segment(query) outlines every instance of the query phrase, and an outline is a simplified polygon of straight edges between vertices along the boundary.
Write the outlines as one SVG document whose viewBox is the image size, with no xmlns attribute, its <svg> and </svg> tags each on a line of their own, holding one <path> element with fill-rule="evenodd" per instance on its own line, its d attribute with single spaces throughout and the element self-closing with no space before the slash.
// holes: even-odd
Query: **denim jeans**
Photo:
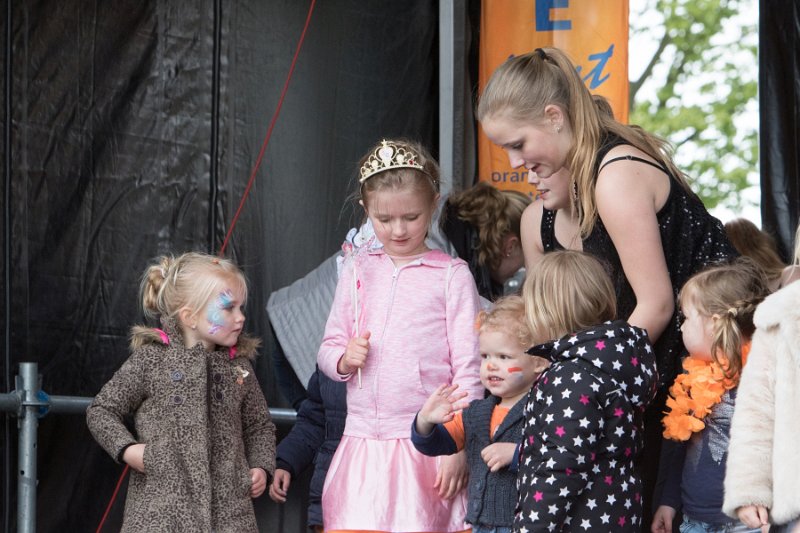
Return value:
<svg viewBox="0 0 800 533">
<path fill-rule="evenodd" d="M 511 527 L 498 526 L 496 527 L 491 527 L 476 525 L 472 525 L 472 533 L 511 533 Z"/>
<path fill-rule="evenodd" d="M 752 529 L 747 527 L 744 523 L 737 521 L 733 521 L 723 525 L 716 525 L 707 523 L 692 519 L 684 514 L 682 523 L 679 528 L 680 533 L 761 533 L 761 528 Z"/>
</svg>

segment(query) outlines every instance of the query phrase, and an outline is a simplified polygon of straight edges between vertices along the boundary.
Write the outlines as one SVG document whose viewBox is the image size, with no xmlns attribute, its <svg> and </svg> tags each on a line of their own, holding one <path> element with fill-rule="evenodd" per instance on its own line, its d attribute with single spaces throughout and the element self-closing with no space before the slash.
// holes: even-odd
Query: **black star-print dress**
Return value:
<svg viewBox="0 0 800 533">
<path fill-rule="evenodd" d="M 634 469 L 634 460 L 642 447 L 642 414 L 655 393 L 658 379 L 653 351 L 645 331 L 618 319 L 530 349 L 529 353 L 549 358 L 552 363 L 530 393 L 525 411 L 525 424 L 518 477 L 519 500 L 513 529 L 522 533 L 563 531 L 639 531 L 642 514 L 641 480 Z"/>
</svg>

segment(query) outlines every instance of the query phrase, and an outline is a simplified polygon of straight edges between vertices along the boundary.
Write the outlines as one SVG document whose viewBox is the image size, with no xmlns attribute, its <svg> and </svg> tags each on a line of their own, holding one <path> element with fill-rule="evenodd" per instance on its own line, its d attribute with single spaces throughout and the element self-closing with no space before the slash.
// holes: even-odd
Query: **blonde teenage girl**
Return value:
<svg viewBox="0 0 800 533">
<path fill-rule="evenodd" d="M 652 348 L 645 331 L 622 320 L 613 320 L 616 315 L 614 289 L 601 264 L 590 255 L 574 251 L 557 251 L 544 255 L 529 272 L 523 287 L 528 322 L 535 338 L 555 339 L 532 348 L 527 353 L 549 359 L 551 366 L 543 372 L 528 398 L 518 477 L 519 498 L 513 531 L 536 532 L 571 531 L 639 531 L 642 518 L 642 483 L 633 463 L 642 450 L 642 416 L 656 389 L 657 376 Z"/>
<path fill-rule="evenodd" d="M 141 301 L 146 315 L 160 318 L 161 328 L 133 327 L 131 335 L 132 354 L 97 395 L 87 412 L 87 423 L 95 439 L 115 459 L 132 467 L 122 531 L 257 532 L 257 527 L 251 499 L 262 495 L 274 470 L 275 430 L 251 362 L 259 341 L 242 334 L 247 286 L 242 272 L 231 261 L 197 253 L 187 253 L 178 257 L 164 256 L 146 269 L 141 285 Z M 130 432 L 125 423 L 126 416 L 133 415 L 134 431 Z"/>
<path fill-rule="evenodd" d="M 738 520 L 733 520 L 722 512 L 724 479 L 731 422 L 737 395 L 737 385 L 746 360 L 751 336 L 754 330 L 753 316 L 756 306 L 771 292 L 763 271 L 753 260 L 743 258 L 731 264 L 712 267 L 691 277 L 681 290 L 679 301 L 683 321 L 681 327 L 684 343 L 690 353 L 683 363 L 684 373 L 679 375 L 670 389 L 667 414 L 664 418 L 664 437 L 672 441 L 663 445 L 659 484 L 664 483 L 651 529 L 653 533 L 671 533 L 677 516 L 683 533 L 746 532 L 758 533 L 761 529 L 752 529 Z"/>
<path fill-rule="evenodd" d="M 361 163 L 359 179 L 359 199 L 383 247 L 375 248 L 366 244 L 345 261 L 318 357 L 319 369 L 334 380 L 347 381 L 347 417 L 343 436 L 330 465 L 323 490 L 322 503 L 326 531 L 358 530 L 416 532 L 448 532 L 464 530 L 465 505 L 463 493 L 451 497 L 460 487 L 437 474 L 444 459 L 431 458 L 416 452 L 410 440 L 409 428 L 417 411 L 440 383 L 457 384 L 473 399 L 483 397 L 479 376 L 480 361 L 474 325 L 479 307 L 477 289 L 466 263 L 424 245 L 438 197 L 438 167 L 428 153 L 418 144 L 398 140 L 381 142 L 367 153 Z"/>
<path fill-rule="evenodd" d="M 677 320 L 675 297 L 685 281 L 708 264 L 738 255 L 726 239 L 721 223 L 709 214 L 673 161 L 666 142 L 640 128 L 619 123 L 596 104 L 572 62 L 561 49 L 545 48 L 509 59 L 494 72 L 480 98 L 477 115 L 489 139 L 507 152 L 511 166 L 527 168 L 529 180 L 536 185 L 540 198 L 527 209 L 522 221 L 522 241 L 528 269 L 546 252 L 559 249 L 583 250 L 599 258 L 608 268 L 617 297 L 617 316 L 645 330 L 655 348 L 661 389 L 647 416 L 646 452 L 642 472 L 645 483 L 645 514 L 649 514 L 649 500 L 655 480 L 660 442 L 660 423 L 667 388 L 679 371 L 684 352 Z"/>
</svg>

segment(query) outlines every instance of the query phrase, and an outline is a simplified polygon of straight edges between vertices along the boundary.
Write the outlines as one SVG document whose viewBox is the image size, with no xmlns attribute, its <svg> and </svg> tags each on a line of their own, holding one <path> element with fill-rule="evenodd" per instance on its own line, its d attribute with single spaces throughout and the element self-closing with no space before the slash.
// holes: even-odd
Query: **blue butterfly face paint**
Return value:
<svg viewBox="0 0 800 533">
<path fill-rule="evenodd" d="M 216 299 L 210 302 L 207 308 L 206 318 L 210 325 L 209 330 L 210 335 L 216 334 L 219 330 L 225 326 L 225 322 L 224 311 L 232 307 L 234 300 L 233 293 L 229 288 L 219 293 Z"/>
<path fill-rule="evenodd" d="M 235 346 L 242 331 L 245 319 L 243 308 L 246 295 L 245 290 L 233 288 L 224 288 L 210 298 L 204 309 L 200 311 L 197 321 L 198 328 L 193 336 L 203 343 L 204 347 L 208 350 L 212 350 L 216 347 L 230 347 Z"/>
</svg>

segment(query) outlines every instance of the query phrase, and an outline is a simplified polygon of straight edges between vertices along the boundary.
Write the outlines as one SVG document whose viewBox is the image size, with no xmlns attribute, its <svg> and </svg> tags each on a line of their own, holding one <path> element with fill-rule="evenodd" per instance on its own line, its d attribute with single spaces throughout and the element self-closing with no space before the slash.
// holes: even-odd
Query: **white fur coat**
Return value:
<svg viewBox="0 0 800 533">
<path fill-rule="evenodd" d="M 793 283 L 767 298 L 757 309 L 754 319 L 756 328 L 748 361 L 739 386 L 732 424 L 725 482 L 724 513 L 735 517 L 737 507 L 753 504 L 766 506 L 770 511 L 770 522 L 782 524 L 800 516 L 800 283 Z"/>
</svg>

